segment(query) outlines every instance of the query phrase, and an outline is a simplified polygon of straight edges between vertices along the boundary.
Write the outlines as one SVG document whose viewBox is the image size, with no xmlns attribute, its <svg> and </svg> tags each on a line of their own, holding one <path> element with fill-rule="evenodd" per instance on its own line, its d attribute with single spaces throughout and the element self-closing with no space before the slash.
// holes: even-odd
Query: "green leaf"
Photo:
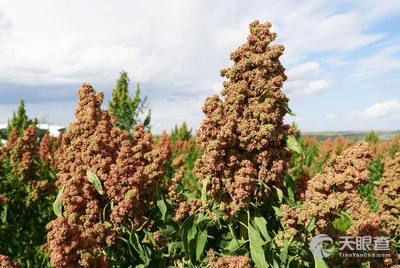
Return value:
<svg viewBox="0 0 400 268">
<path fill-rule="evenodd" d="M 297 191 L 297 187 L 291 175 L 285 172 L 285 183 L 284 181 L 285 189 L 286 187 L 288 193 L 288 197 L 284 197 L 285 200 L 287 204 L 291 206 L 293 209 L 293 207 L 297 207 L 297 204 L 295 198 L 295 194 L 293 194 Z"/>
<path fill-rule="evenodd" d="M 272 240 L 267 230 L 267 223 L 266 219 L 262 216 L 261 212 L 256 208 L 255 210 L 255 214 L 254 221 L 256 225 L 260 231 L 266 242 L 270 242 Z"/>
<path fill-rule="evenodd" d="M 200 258 L 204 250 L 206 242 L 207 242 L 207 230 L 205 229 L 206 230 L 197 233 L 197 237 L 196 242 L 197 240 L 196 249 L 196 259 L 197 261 L 201 259 Z"/>
<path fill-rule="evenodd" d="M 114 206 L 114 201 L 115 203 L 114 197 L 111 201 L 111 212 L 113 210 Z"/>
<path fill-rule="evenodd" d="M 196 263 L 196 239 L 195 241 L 194 239 L 189 242 L 189 257 L 190 261 L 192 264 Z"/>
<path fill-rule="evenodd" d="M 297 187 L 292 176 L 291 175 L 286 173 L 286 177 L 285 184 L 288 191 L 289 199 L 290 199 L 295 202 L 294 193 L 297 191 Z"/>
<path fill-rule="evenodd" d="M 287 189 L 288 193 L 288 197 L 291 201 L 295 202 L 294 193 L 295 192 L 292 187 L 288 187 Z"/>
<path fill-rule="evenodd" d="M 336 230 L 337 229 L 342 231 L 346 231 L 351 227 L 352 223 L 352 220 L 348 214 L 342 211 L 341 211 L 340 215 L 341 217 L 334 220 L 332 223 Z"/>
<path fill-rule="evenodd" d="M 273 262 L 274 266 L 272 267 L 277 268 L 281 268 L 281 267 L 275 259 L 276 258 L 273 258 Z"/>
<path fill-rule="evenodd" d="M 229 242 L 223 249 L 223 250 L 228 252 L 234 254 L 242 248 L 243 248 L 243 244 L 244 245 L 249 241 L 247 240 L 240 239 L 240 240 L 232 238 Z"/>
<path fill-rule="evenodd" d="M 87 174 L 89 182 L 91 182 L 100 194 L 101 195 L 103 195 L 103 192 L 101 183 L 99 179 L 96 174 L 95 174 L 92 172 L 88 170 L 87 169 Z"/>
<path fill-rule="evenodd" d="M 294 151 L 304 156 L 304 153 L 302 148 L 296 140 L 292 137 L 288 135 L 284 135 L 284 138 L 288 147 L 293 151 Z"/>
<path fill-rule="evenodd" d="M 287 268 L 292 267 L 290 265 L 292 261 L 295 261 L 295 257 L 293 256 L 289 256 L 286 266 Z M 303 263 L 303 266 L 304 267 L 307 267 L 305 266 L 304 265 Z"/>
<path fill-rule="evenodd" d="M 197 225 L 202 221 L 205 219 L 205 215 L 203 213 L 199 213 L 197 216 L 196 223 Z"/>
<path fill-rule="evenodd" d="M 196 199 L 196 195 L 192 194 L 194 193 L 182 192 L 182 194 L 188 198 L 191 198 Z"/>
<path fill-rule="evenodd" d="M 316 217 L 314 215 L 313 217 L 310 221 L 307 227 L 306 228 L 307 233 L 310 233 L 314 230 L 315 226 Z"/>
<path fill-rule="evenodd" d="M 292 199 L 285 197 L 284 198 L 285 200 L 288 205 L 293 208 L 293 207 L 297 207 L 297 205 Z"/>
<path fill-rule="evenodd" d="M 291 109 L 284 104 L 280 102 L 276 102 L 278 105 L 288 113 L 293 116 L 296 116 L 296 114 L 291 111 Z"/>
<path fill-rule="evenodd" d="M 114 202 L 114 199 L 112 199 L 111 202 L 107 203 L 103 210 L 103 221 L 107 220 L 106 219 L 106 209 L 109 204 Z"/>
<path fill-rule="evenodd" d="M 269 88 L 268 90 L 259 97 L 258 102 L 260 103 L 264 102 L 264 101 L 268 95 L 270 90 Z"/>
<path fill-rule="evenodd" d="M 250 218 L 249 212 L 247 212 L 249 221 L 248 222 L 248 229 L 250 245 L 250 249 L 251 259 L 253 260 L 257 267 L 268 267 L 268 263 L 266 262 L 263 247 L 264 242 L 262 239 L 258 229 L 256 229 L 258 228 L 253 226 L 253 222 Z"/>
<path fill-rule="evenodd" d="M 327 264 L 324 259 L 317 257 L 314 254 L 315 264 L 315 268 L 329 268 Z"/>
<path fill-rule="evenodd" d="M 283 194 L 282 190 L 278 188 L 275 186 L 273 187 L 276 189 L 280 203 L 282 203 L 283 195 Z"/>
<path fill-rule="evenodd" d="M 195 214 L 192 214 L 186 219 L 182 225 L 182 238 L 185 250 L 185 251 L 189 251 L 189 243 L 190 241 L 193 237 L 192 233 L 193 233 L 192 228 L 194 224 Z M 190 238 L 189 235 L 189 231 L 190 233 Z M 194 227 L 196 227 L 195 225 Z"/>
<path fill-rule="evenodd" d="M 198 228 L 200 231 L 204 231 L 207 227 L 212 226 L 213 226 L 213 220 L 209 219 L 203 219 L 203 220 L 197 223 Z"/>
<path fill-rule="evenodd" d="M 197 226 L 195 220 L 195 214 L 193 214 L 187 218 L 184 222 L 182 226 L 182 239 L 184 243 L 185 252 L 189 257 L 189 258 L 192 262 L 192 263 L 196 262 L 196 244 L 197 244 L 195 239 L 197 235 Z"/>
<path fill-rule="evenodd" d="M 60 199 L 63 192 L 65 188 L 65 184 L 60 191 L 59 191 L 55 201 L 54 201 L 53 205 L 53 209 L 56 216 L 59 217 L 62 215 L 62 204 L 61 199 Z"/>
<path fill-rule="evenodd" d="M 145 259 L 151 260 L 148 257 L 148 253 L 143 247 L 139 241 L 138 235 L 132 230 L 130 234 L 130 239 L 129 237 L 130 243 L 133 247 L 139 254 L 139 255 Z"/>
<path fill-rule="evenodd" d="M 211 199 L 208 205 L 208 209 L 211 211 L 213 207 L 214 203 L 214 198 L 211 198 Z"/>
<path fill-rule="evenodd" d="M 120 261 L 109 259 L 109 265 L 123 265 L 127 263 L 128 261 L 128 259 L 123 260 L 125 261 Z"/>
<path fill-rule="evenodd" d="M 275 214 L 279 217 L 280 216 L 282 212 L 280 208 L 275 206 L 272 206 L 273 210 L 274 208 Z"/>
<path fill-rule="evenodd" d="M 2 219 L 1 219 L 3 224 L 7 224 L 8 225 L 7 219 L 8 205 L 9 207 L 8 203 L 4 203 L 6 204 L 3 204 L 4 211 L 2 212 L 3 216 L 2 214 Z"/>
<path fill-rule="evenodd" d="M 160 226 L 159 227 L 159 231 L 163 234 L 167 236 L 170 236 L 178 231 L 179 229 L 178 225 L 174 222 L 173 221 L 169 222 Z"/>
<path fill-rule="evenodd" d="M 34 157 L 31 157 L 31 159 L 36 165 L 40 167 L 41 166 L 36 160 Z"/>
<path fill-rule="evenodd" d="M 190 228 L 189 228 L 187 237 L 188 241 L 189 241 L 193 240 L 196 236 L 197 231 L 197 227 L 194 221 L 193 224 Z"/>
<path fill-rule="evenodd" d="M 283 263 L 286 262 L 286 261 L 288 257 L 288 241 L 286 238 L 285 242 L 284 247 L 279 256 L 280 256 L 280 259 Z"/>
<path fill-rule="evenodd" d="M 159 188 L 157 186 L 157 206 L 159 207 L 161 214 L 163 222 L 164 221 L 166 216 L 167 208 L 166 204 L 162 195 Z"/>
<path fill-rule="evenodd" d="M 126 239 L 122 237 L 117 237 L 119 238 L 127 244 L 128 250 L 130 255 L 132 259 L 136 259 L 134 253 L 133 255 L 132 249 L 131 251 L 132 246 Z"/>
</svg>

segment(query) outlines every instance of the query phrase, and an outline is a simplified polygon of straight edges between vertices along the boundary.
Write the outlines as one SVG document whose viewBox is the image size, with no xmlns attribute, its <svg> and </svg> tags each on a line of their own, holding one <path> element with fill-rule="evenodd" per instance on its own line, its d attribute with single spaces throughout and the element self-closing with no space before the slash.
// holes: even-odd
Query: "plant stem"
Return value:
<svg viewBox="0 0 400 268">
<path fill-rule="evenodd" d="M 239 214 L 240 222 L 244 224 L 240 224 L 240 239 L 247 240 L 248 238 L 248 229 L 245 227 L 248 226 L 248 216 L 246 212 L 244 211 L 240 211 L 240 216 Z"/>
</svg>

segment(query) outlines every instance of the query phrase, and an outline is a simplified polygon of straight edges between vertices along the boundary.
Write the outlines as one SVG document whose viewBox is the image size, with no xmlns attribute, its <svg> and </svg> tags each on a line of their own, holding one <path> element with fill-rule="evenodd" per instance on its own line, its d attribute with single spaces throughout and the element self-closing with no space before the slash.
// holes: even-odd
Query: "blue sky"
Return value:
<svg viewBox="0 0 400 268">
<path fill-rule="evenodd" d="M 272 23 L 271 30 L 277 33 L 277 39 L 271 44 L 282 44 L 286 48 L 280 59 L 288 79 L 281 90 L 290 98 L 289 107 L 296 113 L 296 117 L 286 115 L 285 122 L 290 124 L 294 119 L 301 131 L 400 130 L 400 1 L 344 0 L 330 1 L 318 0 L 302 1 L 288 0 L 266 1 L 161 1 L 46 1 L 42 0 L 26 1 L 13 0 L 0 2 L 0 123 L 6 123 L 19 106 L 20 99 L 24 99 L 28 117 L 46 117 L 49 123 L 58 125 L 76 121 L 74 114 L 78 100 L 77 91 L 83 82 L 89 82 L 96 91 L 103 91 L 106 99 L 101 108 L 107 109 L 111 93 L 122 70 L 127 71 L 131 82 L 129 88 L 131 97 L 135 93 L 136 83 L 140 82 L 141 96 L 147 95 L 152 114 L 151 124 L 154 134 L 160 134 L 165 128 L 169 132 L 174 125 L 185 123 L 197 130 L 204 117 L 201 109 L 207 96 L 220 93 L 224 79 L 220 77 L 220 70 L 234 65 L 228 56 L 246 41 L 249 31 L 249 24 L 256 19 L 263 23 L 267 21 Z"/>
</svg>

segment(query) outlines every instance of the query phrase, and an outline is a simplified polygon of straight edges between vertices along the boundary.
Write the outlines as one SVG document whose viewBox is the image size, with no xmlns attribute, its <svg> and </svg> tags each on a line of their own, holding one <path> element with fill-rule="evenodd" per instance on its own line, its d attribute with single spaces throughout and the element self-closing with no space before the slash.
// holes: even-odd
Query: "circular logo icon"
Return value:
<svg viewBox="0 0 400 268">
<path fill-rule="evenodd" d="M 329 249 L 325 249 L 323 248 L 323 244 L 325 241 L 329 241 L 332 245 L 333 241 L 332 238 L 331 238 L 325 234 L 319 234 L 312 239 L 310 244 L 310 248 L 312 252 L 316 257 L 323 258 L 329 257 L 332 253 L 334 249 L 334 245 L 333 247 Z"/>
</svg>

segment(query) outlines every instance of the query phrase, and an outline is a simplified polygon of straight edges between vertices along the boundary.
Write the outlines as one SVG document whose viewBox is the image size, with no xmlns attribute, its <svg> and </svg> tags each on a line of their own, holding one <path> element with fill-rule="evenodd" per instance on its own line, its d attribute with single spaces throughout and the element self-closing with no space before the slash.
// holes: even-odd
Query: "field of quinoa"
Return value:
<svg viewBox="0 0 400 268">
<path fill-rule="evenodd" d="M 170 132 L 155 136 L 141 124 L 135 125 L 131 134 L 120 125 L 117 113 L 100 109 L 105 94 L 94 90 L 90 84 L 84 82 L 78 92 L 79 100 L 75 113 L 76 121 L 70 124 L 67 132 L 56 137 L 47 134 L 39 137 L 34 123 L 13 119 L 6 145 L 1 147 L 0 160 L 0 267 L 113 267 L 117 268 L 140 267 L 244 268 L 249 267 L 399 267 L 400 197 L 400 135 L 391 140 L 381 140 L 373 131 L 360 141 L 346 139 L 342 136 L 322 141 L 302 135 L 295 124 L 283 124 L 284 116 L 295 116 L 288 106 L 289 99 L 280 89 L 287 78 L 279 59 L 285 48 L 281 45 L 271 45 L 277 34 L 269 31 L 271 24 L 254 21 L 250 26 L 250 34 L 246 42 L 230 55 L 235 65 L 220 72 L 226 78 L 221 95 L 208 96 L 202 109 L 206 117 L 194 134 L 184 123 Z M 369 247 L 341 249 L 341 237 L 388 238 L 388 247 L 383 250 L 372 242 Z M 324 244 L 322 250 L 329 253 L 323 259 L 315 255 L 311 243 L 312 239 L 322 234 L 329 236 L 333 242 Z M 358 257 L 347 256 L 355 252 L 360 253 Z"/>
</svg>

